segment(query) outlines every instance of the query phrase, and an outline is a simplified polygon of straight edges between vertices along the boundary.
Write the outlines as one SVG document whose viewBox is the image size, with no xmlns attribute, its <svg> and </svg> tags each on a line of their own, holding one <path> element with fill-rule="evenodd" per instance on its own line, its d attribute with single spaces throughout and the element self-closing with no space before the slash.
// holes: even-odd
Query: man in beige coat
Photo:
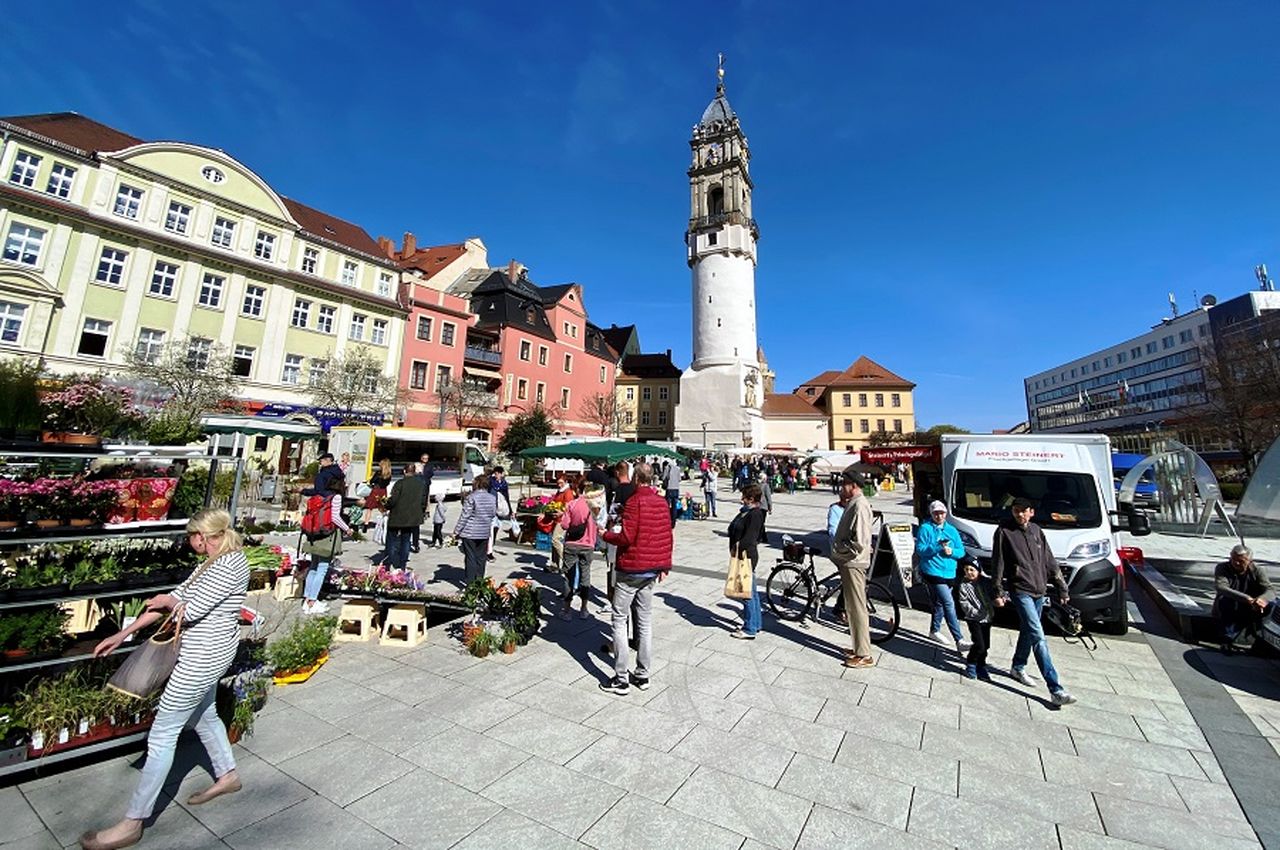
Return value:
<svg viewBox="0 0 1280 850">
<path fill-rule="evenodd" d="M 873 516 L 869 501 L 863 492 L 867 480 L 859 473 L 846 471 L 841 480 L 841 501 L 845 507 L 832 542 L 831 559 L 836 565 L 841 575 L 842 589 L 852 640 L 852 649 L 844 663 L 846 667 L 861 668 L 874 666 L 875 661 L 871 654 L 871 647 L 866 587 L 871 558 L 871 531 Z"/>
</svg>

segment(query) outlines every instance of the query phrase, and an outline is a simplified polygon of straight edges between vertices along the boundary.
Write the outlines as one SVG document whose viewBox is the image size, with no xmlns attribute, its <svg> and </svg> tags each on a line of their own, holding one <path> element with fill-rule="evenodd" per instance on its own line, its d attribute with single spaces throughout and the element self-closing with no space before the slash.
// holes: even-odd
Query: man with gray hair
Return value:
<svg viewBox="0 0 1280 850">
<path fill-rule="evenodd" d="M 1253 561 L 1252 552 L 1247 546 L 1240 544 L 1233 547 L 1228 561 L 1220 563 L 1215 567 L 1215 581 L 1217 593 L 1212 611 L 1221 628 L 1223 641 L 1222 650 L 1229 654 L 1237 649 L 1249 649 L 1256 640 L 1264 616 L 1274 600 L 1274 591 L 1265 570 Z"/>
</svg>

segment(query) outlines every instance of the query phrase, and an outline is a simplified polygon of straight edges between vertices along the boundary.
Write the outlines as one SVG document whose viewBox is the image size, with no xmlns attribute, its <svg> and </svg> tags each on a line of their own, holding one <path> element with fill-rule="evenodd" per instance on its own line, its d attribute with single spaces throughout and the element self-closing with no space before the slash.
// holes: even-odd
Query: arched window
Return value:
<svg viewBox="0 0 1280 850">
<path fill-rule="evenodd" d="M 724 213 L 724 193 L 723 188 L 719 186 L 715 186 L 710 191 L 708 198 L 708 215 L 718 215 Z"/>
</svg>

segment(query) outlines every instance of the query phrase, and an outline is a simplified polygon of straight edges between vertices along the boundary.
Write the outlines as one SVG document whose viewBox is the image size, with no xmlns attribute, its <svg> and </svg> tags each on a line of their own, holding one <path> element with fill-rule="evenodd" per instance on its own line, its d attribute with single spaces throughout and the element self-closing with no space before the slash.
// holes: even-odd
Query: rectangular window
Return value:
<svg viewBox="0 0 1280 850">
<path fill-rule="evenodd" d="M 1135 360 L 1140 359 L 1142 352 L 1141 347 L 1133 347 L 1130 351 L 1131 358 Z"/>
<path fill-rule="evenodd" d="M 635 401 L 635 388 L 631 386 L 625 387 L 625 399 L 628 401 Z"/>
<path fill-rule="evenodd" d="M 85 319 L 79 341 L 77 353 L 84 356 L 99 357 L 105 356 L 111 324 L 110 322 L 96 319 Z"/>
<path fill-rule="evenodd" d="M 161 354 L 164 342 L 165 332 L 161 330 L 148 328 L 141 328 L 135 350 L 136 356 L 145 362 L 151 363 L 156 361 Z"/>
<path fill-rule="evenodd" d="M 187 361 L 190 368 L 202 370 L 207 368 L 211 356 L 212 342 L 209 338 L 193 337 L 188 340 Z"/>
<path fill-rule="evenodd" d="M 658 397 L 660 401 L 665 401 L 669 399 L 669 387 L 665 386 L 658 387 Z"/>
<path fill-rule="evenodd" d="M 19 223 L 13 223 L 10 227 L 3 248 L 3 259 L 29 266 L 37 266 L 46 232 L 42 229 Z"/>
<path fill-rule="evenodd" d="M 652 387 L 645 386 L 641 388 L 641 397 L 643 401 L 650 401 L 652 397 Z"/>
<path fill-rule="evenodd" d="M 536 404 L 545 404 L 545 395 L 546 385 L 542 382 L 537 382 L 535 389 L 535 395 L 534 399 Z"/>
<path fill-rule="evenodd" d="M 232 368 L 232 372 L 235 376 L 247 378 L 251 376 L 252 368 L 255 354 L 255 350 L 252 346 L 236 345 L 233 351 Z"/>
<path fill-rule="evenodd" d="M 69 197 L 73 182 L 76 169 L 62 163 L 56 163 L 53 167 L 46 188 L 46 193 L 59 198 L 65 199 Z"/>
<path fill-rule="evenodd" d="M 417 322 L 416 335 L 417 339 L 429 342 L 431 340 L 432 328 L 432 318 L 425 316 L 419 316 Z"/>
<path fill-rule="evenodd" d="M 107 247 L 102 249 L 95 276 L 95 282 L 116 286 L 121 284 L 123 277 L 125 265 L 128 255 L 125 251 L 119 249 Z"/>
<path fill-rule="evenodd" d="M 344 261 L 341 276 L 341 284 L 349 286 L 355 286 L 357 277 L 357 266 L 356 262 L 349 260 Z"/>
<path fill-rule="evenodd" d="M 388 325 L 388 320 L 382 319 L 374 319 L 372 323 L 371 338 L 371 343 L 377 345 L 385 345 L 386 341 Z"/>
<path fill-rule="evenodd" d="M 1104 368 L 1108 368 L 1112 367 L 1113 363 L 1113 358 L 1110 356 L 1105 356 L 1103 362 Z"/>
<path fill-rule="evenodd" d="M 263 313 L 263 307 L 266 291 L 265 287 L 251 284 L 247 286 L 242 307 L 242 314 L 248 316 L 257 317 L 261 317 Z"/>
<path fill-rule="evenodd" d="M 868 419 L 860 419 L 860 433 L 866 434 L 870 432 L 869 421 Z"/>
<path fill-rule="evenodd" d="M 311 304 L 309 300 L 298 298 L 295 302 L 292 313 L 291 320 L 291 325 L 295 327 L 306 328 L 309 323 L 309 316 Z"/>
<path fill-rule="evenodd" d="M 197 301 L 198 305 L 213 309 L 220 309 L 225 281 L 224 277 L 210 273 L 205 273 L 202 280 Z"/>
<path fill-rule="evenodd" d="M 1207 337 L 1209 332 L 1209 325 L 1203 324 L 1198 327 L 1199 336 L 1203 338 Z"/>
<path fill-rule="evenodd" d="M 1151 341 L 1146 344 L 1145 350 L 1147 354 L 1153 354 L 1157 352 L 1158 345 L 1156 341 Z"/>
<path fill-rule="evenodd" d="M 318 310 L 317 323 L 317 330 L 326 334 L 332 334 L 333 332 L 336 313 L 336 307 L 329 305 L 321 305 Z"/>
<path fill-rule="evenodd" d="M 386 272 L 380 272 L 377 288 L 377 295 L 387 298 L 392 297 L 393 282 L 393 278 L 391 274 Z"/>
<path fill-rule="evenodd" d="M 643 426 L 648 426 L 650 423 L 650 412 L 647 410 L 642 410 L 640 416 L 640 424 Z"/>
<path fill-rule="evenodd" d="M 1161 339 L 1161 344 L 1164 349 L 1168 349 L 1173 347 L 1174 343 L 1174 337 L 1171 335 L 1166 335 Z"/>
<path fill-rule="evenodd" d="M 276 236 L 261 230 L 257 232 L 255 241 L 254 252 L 254 257 L 267 261 L 273 260 L 274 255 Z"/>
<path fill-rule="evenodd" d="M 312 247 L 304 247 L 301 265 L 301 272 L 308 274 L 316 274 L 318 264 L 319 250 Z"/>
<path fill-rule="evenodd" d="M 893 419 L 894 431 L 896 433 L 903 433 L 903 423 L 901 419 Z"/>
<path fill-rule="evenodd" d="M 348 336 L 352 340 L 359 341 L 363 339 L 366 320 L 366 316 L 362 314 L 353 314 Z"/>
<path fill-rule="evenodd" d="M 901 408 L 901 394 L 897 393 L 893 393 L 891 396 L 891 406 L 894 408 Z"/>
<path fill-rule="evenodd" d="M 659 410 L 657 413 L 657 424 L 660 426 L 665 426 L 667 423 L 667 410 Z"/>
<path fill-rule="evenodd" d="M 1179 333 L 1179 338 L 1180 342 L 1187 343 L 1192 341 L 1194 337 L 1194 332 L 1191 330 L 1184 330 Z"/>
<path fill-rule="evenodd" d="M 429 364 L 421 361 L 413 361 L 411 365 L 410 388 L 417 390 L 426 390 L 429 371 Z"/>
<path fill-rule="evenodd" d="M 877 419 L 877 426 L 876 430 L 883 433 L 885 430 L 885 419 Z"/>
<path fill-rule="evenodd" d="M 530 342 L 526 340 L 521 340 L 519 348 L 519 360 L 528 362 L 531 358 L 532 347 Z"/>
<path fill-rule="evenodd" d="M 219 216 L 215 220 L 211 236 L 211 242 L 213 245 L 225 248 L 230 248 L 233 246 L 236 223 L 229 219 Z"/>
<path fill-rule="evenodd" d="M 567 374 L 572 372 L 572 354 L 565 354 L 564 359 L 563 369 Z"/>
<path fill-rule="evenodd" d="M 875 407 L 880 408 L 884 407 L 884 393 L 875 393 Z"/>
<path fill-rule="evenodd" d="M 538 362 L 540 366 L 546 366 L 548 362 L 549 350 L 546 346 L 539 346 L 538 357 Z"/>
<path fill-rule="evenodd" d="M 114 214 L 130 219 L 136 220 L 139 214 L 141 201 L 143 194 L 141 189 L 122 184 L 118 190 L 113 209 Z"/>
<path fill-rule="evenodd" d="M 847 418 L 843 420 L 843 433 L 852 433 L 853 429 L 853 424 L 852 420 Z"/>
<path fill-rule="evenodd" d="M 563 410 L 568 410 L 570 405 L 570 390 L 567 388 L 562 388 L 560 400 L 560 405 Z"/>
<path fill-rule="evenodd" d="M 19 342 L 26 309 L 26 305 L 10 302 L 0 301 L 0 342 L 11 343 Z"/>
<path fill-rule="evenodd" d="M 437 365 L 436 378 L 436 391 L 438 392 L 442 389 L 447 387 L 451 384 L 452 378 L 452 371 L 450 366 L 444 365 Z"/>
<path fill-rule="evenodd" d="M 866 393 L 858 393 L 858 406 L 864 408 L 868 406 L 868 397 Z"/>
<path fill-rule="evenodd" d="M 303 359 L 301 355 L 291 354 L 286 354 L 281 379 L 282 383 L 291 385 L 295 385 L 299 384 L 301 376 L 301 368 Z"/>
<path fill-rule="evenodd" d="M 10 178 L 12 184 L 28 188 L 33 188 L 42 157 L 26 151 L 20 151 L 16 156 Z"/>
<path fill-rule="evenodd" d="M 321 358 L 312 358 L 309 363 L 308 384 L 314 386 L 320 384 L 324 379 L 327 372 L 328 363 L 327 359 Z"/>
<path fill-rule="evenodd" d="M 166 214 L 165 229 L 178 234 L 187 234 L 193 207 L 176 201 L 171 201 Z"/>
<path fill-rule="evenodd" d="M 1119 364 L 1123 364 L 1127 362 L 1128 358 L 1128 353 L 1124 351 L 1119 351 L 1116 356 L 1117 361 Z"/>
<path fill-rule="evenodd" d="M 442 323 L 441 342 L 442 344 L 450 347 L 454 346 L 455 339 L 456 325 L 448 322 Z"/>
<path fill-rule="evenodd" d="M 517 399 L 524 400 L 528 398 L 528 381 L 522 378 L 517 381 Z"/>
<path fill-rule="evenodd" d="M 599 373 L 599 382 L 603 384 L 607 382 L 607 367 L 601 365 Z"/>
<path fill-rule="evenodd" d="M 852 406 L 852 393 L 842 393 L 842 402 L 843 406 L 847 408 Z"/>
</svg>

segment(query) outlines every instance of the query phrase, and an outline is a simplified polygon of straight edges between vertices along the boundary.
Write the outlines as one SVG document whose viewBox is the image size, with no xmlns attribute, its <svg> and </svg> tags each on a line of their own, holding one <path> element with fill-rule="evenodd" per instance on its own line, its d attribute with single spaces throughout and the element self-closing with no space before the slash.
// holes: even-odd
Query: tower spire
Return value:
<svg viewBox="0 0 1280 850">
<path fill-rule="evenodd" d="M 717 93 L 721 95 L 724 91 L 724 79 L 725 75 L 724 64 L 724 54 L 720 52 L 718 53 L 717 82 Z"/>
</svg>

